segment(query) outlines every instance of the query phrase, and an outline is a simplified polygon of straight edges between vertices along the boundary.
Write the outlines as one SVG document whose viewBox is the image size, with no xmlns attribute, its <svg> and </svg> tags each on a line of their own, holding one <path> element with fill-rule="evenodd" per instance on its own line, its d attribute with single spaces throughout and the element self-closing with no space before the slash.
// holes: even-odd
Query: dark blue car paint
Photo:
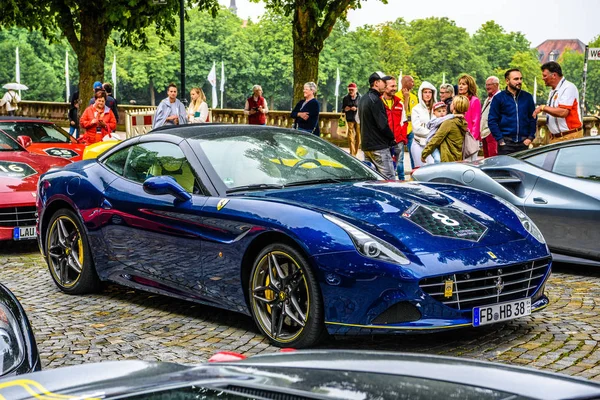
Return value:
<svg viewBox="0 0 600 400">
<path fill-rule="evenodd" d="M 276 234 L 291 240 L 307 255 L 318 277 L 324 301 L 325 317 L 329 332 L 339 334 L 387 332 L 406 329 L 438 329 L 471 324 L 471 310 L 458 311 L 443 305 L 422 292 L 417 283 L 421 278 L 459 271 L 467 271 L 523 262 L 548 257 L 548 249 L 527 233 L 516 216 L 489 195 L 473 189 L 435 184 L 406 184 L 381 181 L 307 186 L 230 195 L 225 206 L 219 210 L 220 187 L 202 165 L 187 143 L 170 135 L 155 134 L 133 139 L 140 142 L 159 138 L 179 144 L 211 196 L 194 195 L 191 201 L 179 202 L 169 195 L 150 195 L 144 191 L 141 184 L 119 177 L 95 160 L 76 163 L 41 177 L 38 204 L 42 231 L 56 208 L 55 201 L 74 209 L 81 217 L 89 238 L 98 275 L 103 280 L 111 280 L 128 286 L 250 314 L 247 303 L 243 267 L 244 255 L 253 242 L 266 234 Z M 450 207 L 464 213 L 487 227 L 485 235 L 478 241 L 433 236 L 401 215 L 414 203 L 426 206 Z M 406 254 L 412 264 L 401 266 L 367 258 L 359 254 L 347 233 L 338 226 L 323 217 L 324 213 L 334 215 L 391 244 Z M 421 310 L 422 320 L 397 325 L 369 326 L 377 315 L 398 301 L 409 301 Z M 539 289 L 532 297 L 532 310 L 544 307 L 549 302 Z M 42 250 L 44 237 L 39 235 Z"/>
</svg>

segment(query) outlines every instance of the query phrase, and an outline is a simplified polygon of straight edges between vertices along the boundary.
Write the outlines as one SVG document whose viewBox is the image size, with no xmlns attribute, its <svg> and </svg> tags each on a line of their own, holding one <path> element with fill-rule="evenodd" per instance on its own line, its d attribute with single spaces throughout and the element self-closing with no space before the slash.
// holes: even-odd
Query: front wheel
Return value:
<svg viewBox="0 0 600 400">
<path fill-rule="evenodd" d="M 324 324 L 323 307 L 320 290 L 316 278 L 304 256 L 292 247 L 281 243 L 277 243 L 264 248 L 256 259 L 250 276 L 250 288 L 249 292 L 252 315 L 262 333 L 268 337 L 275 346 L 300 348 L 313 346 L 318 343 L 324 334 Z"/>
<path fill-rule="evenodd" d="M 46 234 L 45 249 L 47 263 L 52 277 L 57 286 L 64 292 L 70 294 L 79 294 L 95 292 L 100 288 L 100 281 L 95 270 L 86 234 L 84 229 L 74 212 L 68 209 L 60 209 L 50 218 L 49 228 Z"/>
</svg>

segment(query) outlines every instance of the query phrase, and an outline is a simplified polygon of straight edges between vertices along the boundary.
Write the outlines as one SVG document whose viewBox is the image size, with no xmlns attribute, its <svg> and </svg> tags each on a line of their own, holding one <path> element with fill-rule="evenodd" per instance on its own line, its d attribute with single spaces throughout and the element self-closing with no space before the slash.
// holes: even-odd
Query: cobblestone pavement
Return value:
<svg viewBox="0 0 600 400">
<path fill-rule="evenodd" d="M 259 334 L 251 318 L 232 312 L 149 294 L 109 284 L 101 295 L 71 296 L 62 293 L 55 286 L 35 245 L 12 245 L 8 248 L 3 244 L 0 250 L 0 281 L 12 290 L 23 304 L 34 329 L 44 369 L 95 361 L 132 359 L 157 360 L 190 363 L 202 362 L 219 350 L 233 350 L 249 355 L 279 351 Z M 433 334 L 332 338 L 321 344 L 322 348 L 385 350 L 457 356 L 527 366 L 600 380 L 600 317 L 596 305 L 600 300 L 600 270 L 565 265 L 556 267 L 546 289 L 552 303 L 544 311 L 505 324 Z"/>
</svg>

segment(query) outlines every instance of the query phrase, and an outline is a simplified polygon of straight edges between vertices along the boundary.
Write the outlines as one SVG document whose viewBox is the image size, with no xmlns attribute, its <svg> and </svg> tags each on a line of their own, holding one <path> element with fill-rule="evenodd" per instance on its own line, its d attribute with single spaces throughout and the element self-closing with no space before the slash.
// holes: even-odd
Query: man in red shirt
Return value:
<svg viewBox="0 0 600 400">
<path fill-rule="evenodd" d="M 382 95 L 382 99 L 388 118 L 388 125 L 394 134 L 396 145 L 392 148 L 396 157 L 396 168 L 398 176 L 398 180 L 402 181 L 405 180 L 404 173 L 404 146 L 408 143 L 407 134 L 408 121 L 403 111 L 403 100 L 394 94 L 398 91 L 396 80 L 392 78 L 386 81 L 386 86 Z"/>
</svg>

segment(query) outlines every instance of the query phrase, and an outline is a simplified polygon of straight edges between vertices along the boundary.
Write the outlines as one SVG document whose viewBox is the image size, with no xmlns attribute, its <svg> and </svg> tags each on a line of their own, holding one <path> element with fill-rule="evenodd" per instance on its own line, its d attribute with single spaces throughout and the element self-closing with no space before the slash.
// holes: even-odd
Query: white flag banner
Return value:
<svg viewBox="0 0 600 400">
<path fill-rule="evenodd" d="M 113 90 L 112 97 L 116 99 L 117 91 L 117 71 L 116 58 L 116 54 L 114 54 L 113 57 L 113 62 L 111 70 L 111 75 L 113 83 Z"/>
<path fill-rule="evenodd" d="M 442 84 L 446 84 L 446 79 L 445 72 L 443 72 Z"/>
<path fill-rule="evenodd" d="M 213 62 L 213 65 L 208 75 L 207 79 L 211 85 L 212 87 L 212 107 L 213 109 L 217 108 L 218 104 L 216 85 L 217 84 L 216 71 L 216 64 L 217 63 Z"/>
<path fill-rule="evenodd" d="M 534 77 L 533 97 L 534 105 L 537 104 L 537 77 Z"/>
<path fill-rule="evenodd" d="M 16 47 L 16 64 L 15 69 L 16 75 L 15 79 L 16 83 L 20 83 L 20 66 L 19 53 L 19 49 L 20 48 Z M 21 97 L 21 90 L 19 90 L 19 97 Z"/>
<path fill-rule="evenodd" d="M 68 50 L 66 50 L 65 61 L 65 72 L 66 92 L 66 102 L 69 102 L 70 98 L 70 88 L 69 69 L 69 59 Z"/>
<path fill-rule="evenodd" d="M 340 79 L 339 68 L 337 68 L 336 75 L 335 92 L 335 96 L 339 96 L 339 91 Z"/>
</svg>

